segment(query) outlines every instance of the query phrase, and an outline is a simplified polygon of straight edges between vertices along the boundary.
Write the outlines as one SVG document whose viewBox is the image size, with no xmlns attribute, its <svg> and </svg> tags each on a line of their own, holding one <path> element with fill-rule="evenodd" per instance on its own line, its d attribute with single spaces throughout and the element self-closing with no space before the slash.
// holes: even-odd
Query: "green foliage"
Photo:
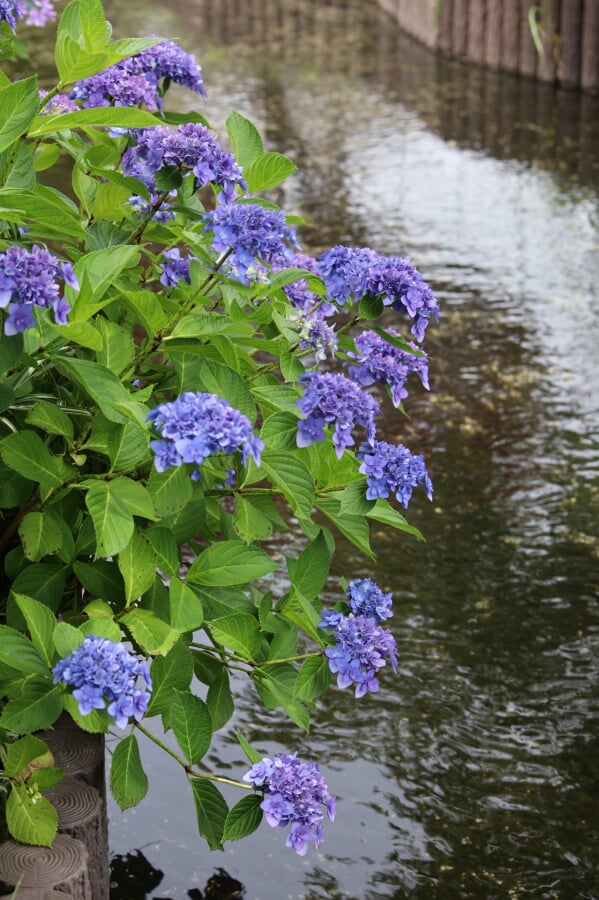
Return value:
<svg viewBox="0 0 599 900">
<path fill-rule="evenodd" d="M 121 170 L 128 139 L 108 130 L 205 121 L 200 114 L 161 114 L 114 105 L 63 113 L 47 111 L 40 102 L 36 75 L 16 81 L 0 78 L 0 248 L 51 245 L 62 263 L 72 265 L 79 287 L 65 276 L 68 323 L 58 325 L 49 309 L 35 307 L 35 324 L 18 334 L 6 333 L 7 309 L 0 308 L 0 759 L 7 787 L 6 822 L 14 839 L 50 846 L 57 831 L 57 812 L 42 794 L 63 776 L 36 732 L 52 726 L 64 711 L 88 732 L 107 732 L 115 718 L 105 709 L 84 710 L 64 683 L 53 684 L 52 668 L 80 646 L 87 634 L 125 642 L 149 661 L 153 687 L 146 715 L 153 732 L 134 715 L 112 754 L 109 787 L 122 810 L 140 803 L 149 789 L 138 746 L 139 733 L 161 745 L 187 771 L 200 833 L 214 850 L 252 833 L 262 821 L 261 794 L 250 793 L 230 807 L 216 783 L 248 787 L 203 768 L 215 732 L 226 727 L 235 713 L 237 678 L 244 674 L 265 710 L 281 709 L 305 733 L 332 678 L 325 652 L 328 636 L 320 627 L 323 589 L 336 590 L 334 546 L 340 534 L 371 560 L 370 521 L 422 538 L 388 500 L 368 500 L 356 455 L 348 451 L 338 460 L 330 439 L 300 449 L 297 439 L 301 375 L 318 364 L 301 347 L 285 287 L 301 281 L 319 298 L 327 297 L 322 280 L 307 269 L 289 267 L 251 285 L 242 284 L 220 264 L 202 222 L 204 211 L 193 180 L 170 166 L 157 173 L 157 191 L 175 191 L 176 217 L 164 222 L 138 216 L 127 202 L 133 194 L 150 201 L 149 187 Z M 259 462 L 221 454 L 205 458 L 197 481 L 193 463 L 157 470 L 149 412 L 186 391 L 213 393 L 244 415 L 265 444 Z M 55 50 L 56 92 L 158 42 L 153 38 L 113 40 L 100 0 L 71 0 L 59 21 Z M 295 163 L 278 152 L 267 151 L 254 124 L 233 110 L 225 126 L 250 195 L 275 188 L 296 171 Z M 174 288 L 159 284 L 162 253 L 174 247 L 193 257 L 189 277 Z M 37 179 L 57 164 L 72 167 L 65 193 Z M 352 322 L 379 319 L 384 308 L 380 297 L 362 301 Z M 285 558 L 283 534 L 295 530 L 303 549 Z M 373 324 L 373 330 L 395 347 L 409 348 L 405 339 Z M 259 762 L 261 755 L 239 733 L 238 740 L 250 763 Z M 165 746 L 156 733 L 170 730 L 178 749 Z M 344 352 L 353 346 L 350 334 L 342 334 Z M 268 198 L 252 198 L 265 207 L 278 209 Z"/>
</svg>

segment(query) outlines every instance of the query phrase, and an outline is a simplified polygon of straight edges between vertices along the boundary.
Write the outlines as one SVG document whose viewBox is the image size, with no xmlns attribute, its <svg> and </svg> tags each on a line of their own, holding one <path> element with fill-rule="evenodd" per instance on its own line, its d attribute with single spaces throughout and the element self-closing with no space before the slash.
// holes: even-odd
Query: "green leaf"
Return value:
<svg viewBox="0 0 599 900">
<path fill-rule="evenodd" d="M 375 556 L 370 546 L 368 524 L 364 516 L 341 514 L 339 498 L 331 494 L 325 497 L 319 497 L 315 504 L 333 523 L 343 535 L 370 558 L 374 560 Z"/>
<path fill-rule="evenodd" d="M 264 153 L 263 140 L 253 123 L 233 109 L 226 120 L 226 127 L 232 151 L 241 167 L 244 168 Z"/>
<path fill-rule="evenodd" d="M 127 245 L 114 246 L 88 253 L 75 264 L 74 269 L 82 289 L 78 292 L 71 288 L 67 288 L 67 298 L 73 307 L 69 316 L 70 321 L 86 320 L 103 306 L 106 293 L 113 285 L 118 276 L 126 269 L 136 265 L 139 259 L 139 248 Z"/>
<path fill-rule="evenodd" d="M 300 413 L 296 403 L 300 398 L 300 393 L 295 385 L 271 384 L 269 385 L 260 385 L 252 388 L 252 395 L 256 398 L 262 409 L 265 417 L 276 411 L 286 412 L 294 416 L 296 420 L 296 432 L 297 430 L 297 423 Z"/>
<path fill-rule="evenodd" d="M 100 0 L 78 0 L 78 22 L 82 44 L 85 49 L 91 51 L 104 49 L 109 44 L 112 28 L 106 20 L 103 7 Z"/>
<path fill-rule="evenodd" d="M 262 761 L 265 755 L 254 749 L 238 728 L 236 734 L 238 741 L 250 763 L 253 765 Z"/>
<path fill-rule="evenodd" d="M 128 606 L 140 597 L 153 583 L 156 571 L 156 558 L 152 545 L 143 533 L 142 534 L 138 529 L 134 530 L 128 543 L 118 554 L 118 566 L 122 576 L 125 587 L 126 606 Z"/>
<path fill-rule="evenodd" d="M 231 692 L 229 677 L 225 668 L 221 667 L 218 675 L 213 679 L 209 685 L 206 698 L 206 702 L 211 715 L 212 725 L 213 731 L 217 731 L 225 725 L 234 713 L 234 704 Z"/>
<path fill-rule="evenodd" d="M 105 557 L 114 556 L 124 549 L 130 541 L 134 531 L 134 522 L 133 517 L 125 504 L 114 490 L 110 482 L 98 481 L 92 483 L 87 491 L 85 501 L 93 522 L 96 535 L 98 555 Z"/>
<path fill-rule="evenodd" d="M 223 837 L 223 841 L 233 841 L 242 839 L 253 833 L 262 822 L 263 812 L 260 807 L 262 796 L 255 794 L 251 794 L 244 797 L 230 809 L 225 822 Z"/>
<path fill-rule="evenodd" d="M 111 372 L 93 361 L 63 356 L 57 354 L 52 357 L 58 369 L 78 384 L 98 406 L 106 418 L 113 422 L 126 425 L 132 418 L 144 434 L 146 430 L 145 419 L 147 412 L 144 405 L 133 400 L 132 396 L 118 378 Z"/>
<path fill-rule="evenodd" d="M 0 726 L 18 734 L 29 733 L 49 728 L 61 714 L 63 707 L 62 701 L 64 690 L 62 685 L 53 686 L 50 679 L 35 675 L 25 680 L 21 695 L 16 699 L 9 701 L 4 708 L 0 717 Z"/>
<path fill-rule="evenodd" d="M 5 186 L 25 190 L 33 190 L 36 180 L 35 170 L 33 160 L 33 146 L 20 141 L 17 147 L 15 155 L 13 147 L 9 148 L 2 153 L 2 165 L 8 163 L 9 169 L 5 182 Z M 6 163 L 3 157 L 7 157 Z"/>
<path fill-rule="evenodd" d="M 133 359 L 135 351 L 131 334 L 110 320 L 99 317 L 96 324 L 103 341 L 103 348 L 98 352 L 97 359 L 98 363 L 111 371 L 117 376 L 126 369 Z"/>
<path fill-rule="evenodd" d="M 46 555 L 50 555 L 59 552 L 61 545 L 61 535 L 51 517 L 39 512 L 30 512 L 25 516 L 20 525 L 18 531 L 26 558 L 36 562 Z"/>
<path fill-rule="evenodd" d="M 57 623 L 55 617 L 47 606 L 32 598 L 21 594 L 13 594 L 14 598 L 25 619 L 32 643 L 40 652 L 48 667 L 52 666 L 55 655 L 54 650 L 53 633 Z"/>
<path fill-rule="evenodd" d="M 125 598 L 123 581 L 116 562 L 104 560 L 100 560 L 90 563 L 74 560 L 73 565 L 74 573 L 87 592 L 95 597 L 106 598 L 118 606 L 124 605 Z"/>
<path fill-rule="evenodd" d="M 66 438 L 69 443 L 72 441 L 74 433 L 73 423 L 70 417 L 55 403 L 44 401 L 39 401 L 32 408 L 26 416 L 27 423 L 33 425 L 50 434 L 60 435 Z"/>
<path fill-rule="evenodd" d="M 134 608 L 121 618 L 121 622 L 130 632 L 135 640 L 145 652 L 153 655 L 157 654 L 163 656 L 167 654 L 179 637 L 179 633 L 171 628 L 150 610 Z"/>
<path fill-rule="evenodd" d="M 32 735 L 28 735 L 12 743 L 7 746 L 6 758 L 4 764 L 4 769 L 7 776 L 12 777 L 22 776 L 23 770 L 36 760 L 47 763 L 52 764 L 52 756 L 47 745 L 40 739 Z"/>
<path fill-rule="evenodd" d="M 13 783 L 6 805 L 6 824 L 11 835 L 15 840 L 25 844 L 50 847 L 56 835 L 58 826 L 58 815 L 56 810 L 46 798 L 42 797 L 33 798 L 26 785 L 17 784 Z"/>
<path fill-rule="evenodd" d="M 182 633 L 198 629 L 202 624 L 204 616 L 203 606 L 197 594 L 174 574 L 171 579 L 169 587 L 170 621 L 171 627 Z"/>
<path fill-rule="evenodd" d="M 122 811 L 135 806 L 142 801 L 148 791 L 148 780 L 142 765 L 136 736 L 131 734 L 119 742 L 113 750 L 110 771 L 110 788 L 113 796 Z"/>
<path fill-rule="evenodd" d="M 306 659 L 302 665 L 295 686 L 295 697 L 300 700 L 307 701 L 314 700 L 325 692 L 329 686 L 330 682 L 330 671 L 327 659 L 320 656 Z"/>
<path fill-rule="evenodd" d="M 63 596 L 66 577 L 70 570 L 68 566 L 52 562 L 42 562 L 32 564 L 21 570 L 14 580 L 12 587 L 13 592 L 20 593 L 33 597 L 48 606 L 53 611 L 57 610 Z"/>
<path fill-rule="evenodd" d="M 374 507 L 375 501 L 366 499 L 366 479 L 361 479 L 350 484 L 342 491 L 340 498 L 340 515 L 367 515 Z"/>
<path fill-rule="evenodd" d="M 222 794 L 211 782 L 204 778 L 192 777 L 190 781 L 195 805 L 199 834 L 205 838 L 211 850 L 223 850 L 222 838 L 228 811 L 226 802 Z"/>
<path fill-rule="evenodd" d="M 280 611 L 284 618 L 292 622 L 302 629 L 320 645 L 324 643 L 322 631 L 317 627 L 321 617 L 320 612 L 320 605 L 313 599 L 309 599 L 302 594 L 298 589 L 293 588 L 290 594 L 281 607 Z"/>
<path fill-rule="evenodd" d="M 266 472 L 274 487 L 278 488 L 288 501 L 294 513 L 301 519 L 310 519 L 314 502 L 314 489 L 312 477 L 309 470 L 301 460 L 282 451 L 266 451 L 262 454 L 261 467 Z"/>
<path fill-rule="evenodd" d="M 136 515 L 151 520 L 155 519 L 152 499 L 146 488 L 139 482 L 127 477 L 119 477 L 114 479 L 110 482 L 111 488 L 115 494 L 121 499 L 132 515 Z"/>
<path fill-rule="evenodd" d="M 188 571 L 187 580 L 193 584 L 220 586 L 242 585 L 276 570 L 279 565 L 266 553 L 254 545 L 246 545 L 239 541 L 229 540 L 213 544 L 201 552 Z"/>
<path fill-rule="evenodd" d="M 248 543 L 269 537 L 272 533 L 273 529 L 273 522 L 266 516 L 254 505 L 253 498 L 246 498 L 241 494 L 237 494 L 235 511 L 233 520 L 235 529 L 241 538 Z"/>
<path fill-rule="evenodd" d="M 208 751 L 212 736 L 212 725 L 210 713 L 206 703 L 189 692 L 175 691 L 173 697 L 171 715 L 171 726 L 178 744 L 187 761 L 192 765 L 201 760 Z"/>
<path fill-rule="evenodd" d="M 239 374 L 228 367 L 209 360 L 204 360 L 198 378 L 198 386 L 201 390 L 215 394 L 223 399 L 254 422 L 256 417 L 256 409 L 250 393 L 243 378 Z"/>
<path fill-rule="evenodd" d="M 302 553 L 297 558 L 287 557 L 287 566 L 292 583 L 295 589 L 299 591 L 310 600 L 316 598 L 325 586 L 328 577 L 332 553 L 325 538 L 324 534 L 321 530 L 317 537 L 311 541 Z"/>
<path fill-rule="evenodd" d="M 79 711 L 78 701 L 70 694 L 63 695 L 63 706 L 73 720 L 81 729 L 87 733 L 107 733 L 114 722 L 105 709 L 95 709 L 83 716 Z"/>
<path fill-rule="evenodd" d="M 0 88 L 0 152 L 12 145 L 20 136 L 24 134 L 38 111 L 39 105 L 39 95 L 36 75 Z"/>
<path fill-rule="evenodd" d="M 33 191 L 18 190 L 11 188 L 0 188 L 0 205 L 7 207 L 2 212 L 2 218 L 22 224 L 24 220 L 29 221 L 31 233 L 37 233 L 41 229 L 46 236 L 49 232 L 58 237 L 82 237 L 84 233 L 78 219 L 77 209 L 59 191 L 42 185 L 37 184 Z M 17 215 L 10 215 L 8 210 L 14 210 Z"/>
<path fill-rule="evenodd" d="M 257 670 L 254 677 L 256 688 L 266 708 L 271 709 L 281 706 L 292 721 L 308 733 L 310 722 L 309 714 L 302 702 L 294 699 L 294 691 L 298 673 L 292 665 L 287 663 L 281 663 L 276 665 L 269 666 L 267 670 Z"/>
<path fill-rule="evenodd" d="M 384 310 L 384 306 L 382 298 L 379 296 L 374 297 L 368 294 L 361 299 L 359 308 L 361 317 L 368 319 L 376 319 L 380 317 Z"/>
<path fill-rule="evenodd" d="M 210 632 L 217 642 L 232 650 L 237 654 L 250 661 L 258 659 L 262 655 L 263 638 L 258 621 L 251 614 L 237 613 L 219 618 L 209 623 Z"/>
<path fill-rule="evenodd" d="M 0 443 L 0 454 L 7 465 L 26 478 L 39 483 L 43 490 L 50 491 L 69 481 L 74 476 L 74 470 L 59 457 L 52 455 L 36 432 L 29 430 L 24 430 L 7 435 Z"/>
<path fill-rule="evenodd" d="M 286 412 L 278 412 L 269 416 L 265 421 L 261 430 L 260 435 L 265 444 L 266 450 L 271 451 L 276 450 L 280 451 L 295 450 L 297 446 L 297 432 L 298 420 L 296 415 Z"/>
<path fill-rule="evenodd" d="M 155 526 L 145 531 L 145 535 L 151 543 L 155 554 L 157 568 L 165 575 L 172 576 L 176 576 L 180 568 L 181 563 L 178 543 L 170 529 L 160 526 Z"/>
<path fill-rule="evenodd" d="M 112 471 L 129 470 L 149 458 L 150 452 L 149 443 L 150 435 L 131 422 L 117 427 L 112 427 L 108 435 L 107 446 L 107 454 L 110 458 Z M 133 513 L 148 518 L 153 518 L 153 516 L 140 512 Z M 130 505 L 131 497 L 123 499 Z"/>
<path fill-rule="evenodd" d="M 193 674 L 193 660 L 190 650 L 183 641 L 179 639 L 165 657 L 156 657 L 151 664 L 151 674 L 153 689 L 148 709 L 146 716 L 168 713 L 170 715 L 175 691 L 184 691 L 189 687 Z"/>
<path fill-rule="evenodd" d="M 53 643 L 60 658 L 64 659 L 72 652 L 83 643 L 84 637 L 83 633 L 73 626 L 65 622 L 60 622 L 55 625 L 53 632 Z"/>
<path fill-rule="evenodd" d="M 290 175 L 297 170 L 297 166 L 288 158 L 277 152 L 266 152 L 256 157 L 253 161 L 243 172 L 246 179 L 250 193 L 255 193 L 276 186 L 282 182 Z"/>
<path fill-rule="evenodd" d="M 192 497 L 192 483 L 188 473 L 183 466 L 169 468 L 164 472 L 152 471 L 147 484 L 147 488 L 153 502 L 156 516 L 163 518 L 178 512 L 184 508 Z"/>
<path fill-rule="evenodd" d="M 382 499 L 378 499 L 373 508 L 366 514 L 368 518 L 372 519 L 381 523 L 411 534 L 421 540 L 425 540 L 423 534 L 415 527 L 409 524 L 405 518 L 389 504 L 387 500 Z"/>
<path fill-rule="evenodd" d="M 48 673 L 48 665 L 44 657 L 36 647 L 23 635 L 17 630 L 5 625 L 0 625 L 0 662 L 22 672 L 29 673 L 35 673 L 44 675 Z"/>
</svg>

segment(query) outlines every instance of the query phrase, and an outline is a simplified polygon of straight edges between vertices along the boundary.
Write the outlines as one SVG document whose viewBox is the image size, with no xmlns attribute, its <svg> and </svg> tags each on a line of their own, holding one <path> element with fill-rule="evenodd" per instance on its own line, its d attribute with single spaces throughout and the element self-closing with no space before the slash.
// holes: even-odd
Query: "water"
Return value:
<svg viewBox="0 0 599 900">
<path fill-rule="evenodd" d="M 265 135 L 268 147 L 290 154 L 301 168 L 276 199 L 311 222 L 302 242 L 313 253 L 334 243 L 367 244 L 383 253 L 410 255 L 435 289 L 442 307 L 442 321 L 427 334 L 432 392 L 412 390 L 406 420 L 387 408 L 387 436 L 426 454 L 435 485 L 435 501 L 414 498 L 409 518 L 426 533 L 427 543 L 374 530 L 378 566 L 340 540 L 335 574 L 372 575 L 396 597 L 395 631 L 401 653 L 401 674 L 384 676 L 381 694 L 359 701 L 334 689 L 323 701 L 311 736 L 303 736 L 276 713 L 261 712 L 250 688 L 242 682 L 236 721 L 255 745 L 269 753 L 288 748 L 318 759 L 339 802 L 338 821 L 326 829 L 326 844 L 302 859 L 284 848 L 284 833 L 264 827 L 243 843 L 211 855 L 197 838 L 192 801 L 183 776 L 165 758 L 142 748 L 153 786 L 142 806 L 123 814 L 111 808 L 114 898 L 197 898 L 218 866 L 245 886 L 247 900 L 318 898 L 599 898 L 599 705 L 598 529 L 599 349 L 599 101 L 436 58 L 406 38 L 372 2 L 299 0 L 194 0 L 194 4 L 131 5 L 110 14 L 118 36 L 152 31 L 180 39 L 201 60 L 210 97 L 200 108 L 220 132 L 231 106 L 253 119 Z M 237 778 L 246 767 L 231 728 L 211 750 L 213 764 Z M 198 98 L 178 93 L 179 108 L 196 107 Z"/>
</svg>

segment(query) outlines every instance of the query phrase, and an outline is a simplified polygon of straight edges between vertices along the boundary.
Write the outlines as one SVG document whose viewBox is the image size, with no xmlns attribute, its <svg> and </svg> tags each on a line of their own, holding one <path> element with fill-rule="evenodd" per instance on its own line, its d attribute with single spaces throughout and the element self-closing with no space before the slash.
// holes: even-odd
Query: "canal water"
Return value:
<svg viewBox="0 0 599 900">
<path fill-rule="evenodd" d="M 239 683 L 240 705 L 234 722 L 258 748 L 270 753 L 288 749 L 319 761 L 332 792 L 338 796 L 338 819 L 325 830 L 325 844 L 302 859 L 284 847 L 285 832 L 264 826 L 249 839 L 212 855 L 197 837 L 192 800 L 183 776 L 164 758 L 143 749 L 152 787 L 144 803 L 124 814 L 110 808 L 114 900 L 245 896 L 248 900 L 418 898 L 599 898 L 599 532 L 597 519 L 599 448 L 599 100 L 435 57 L 399 31 L 391 19 L 366 0 L 175 0 L 108 8 L 117 37 L 153 33 L 176 38 L 202 62 L 209 99 L 176 93 L 178 109 L 198 108 L 220 132 L 232 106 L 257 123 L 269 148 L 288 153 L 301 168 L 274 199 L 310 221 L 301 242 L 313 254 L 333 244 L 370 245 L 383 254 L 409 255 L 436 291 L 443 317 L 428 333 L 431 393 L 413 388 L 405 418 L 387 408 L 386 436 L 426 455 L 436 489 L 433 503 L 415 494 L 408 516 L 427 536 L 426 544 L 382 530 L 373 533 L 376 565 L 340 539 L 335 574 L 374 578 L 395 597 L 394 630 L 402 657 L 399 674 L 383 673 L 381 693 L 359 700 L 334 688 L 322 701 L 312 733 L 306 737 L 276 714 L 260 711 L 250 686 Z M 230 728 L 213 747 L 211 762 L 235 778 L 247 768 Z"/>
</svg>

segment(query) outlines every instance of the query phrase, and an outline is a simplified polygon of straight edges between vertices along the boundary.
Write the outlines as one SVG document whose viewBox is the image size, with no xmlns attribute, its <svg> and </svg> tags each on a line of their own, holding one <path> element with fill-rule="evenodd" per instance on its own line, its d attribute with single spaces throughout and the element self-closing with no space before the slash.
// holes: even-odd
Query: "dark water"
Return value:
<svg viewBox="0 0 599 900">
<path fill-rule="evenodd" d="M 209 96 L 200 109 L 220 131 L 231 106 L 255 120 L 270 146 L 292 155 L 301 169 L 276 199 L 313 223 L 302 242 L 312 252 L 338 242 L 370 245 L 382 253 L 410 255 L 438 293 L 442 322 L 427 335 L 432 391 L 412 394 L 406 420 L 388 409 L 387 436 L 426 454 L 435 485 L 435 501 L 415 497 L 409 516 L 428 536 L 426 545 L 382 531 L 373 536 L 378 566 L 341 542 L 336 572 L 356 577 L 370 574 L 394 594 L 401 672 L 384 678 L 380 694 L 361 701 L 335 689 L 324 699 L 311 736 L 303 736 L 276 714 L 261 712 L 249 687 L 241 682 L 239 713 L 212 752 L 213 763 L 238 778 L 246 768 L 232 733 L 237 725 L 265 752 L 293 749 L 318 760 L 339 803 L 338 821 L 327 828 L 325 844 L 302 859 L 284 848 L 285 832 L 268 829 L 212 855 L 196 837 L 193 805 L 183 777 L 163 757 L 143 754 L 154 784 L 142 806 L 123 815 L 111 809 L 115 898 L 198 897 L 219 865 L 257 900 L 292 898 L 599 898 L 599 538 L 597 520 L 599 449 L 599 101 L 436 58 L 408 40 L 372 2 L 308 0 L 196 0 L 128 7 L 110 13 L 117 36 L 153 32 L 176 38 L 202 62 Z M 177 94 L 180 109 L 197 105 L 195 96 Z"/>
</svg>

